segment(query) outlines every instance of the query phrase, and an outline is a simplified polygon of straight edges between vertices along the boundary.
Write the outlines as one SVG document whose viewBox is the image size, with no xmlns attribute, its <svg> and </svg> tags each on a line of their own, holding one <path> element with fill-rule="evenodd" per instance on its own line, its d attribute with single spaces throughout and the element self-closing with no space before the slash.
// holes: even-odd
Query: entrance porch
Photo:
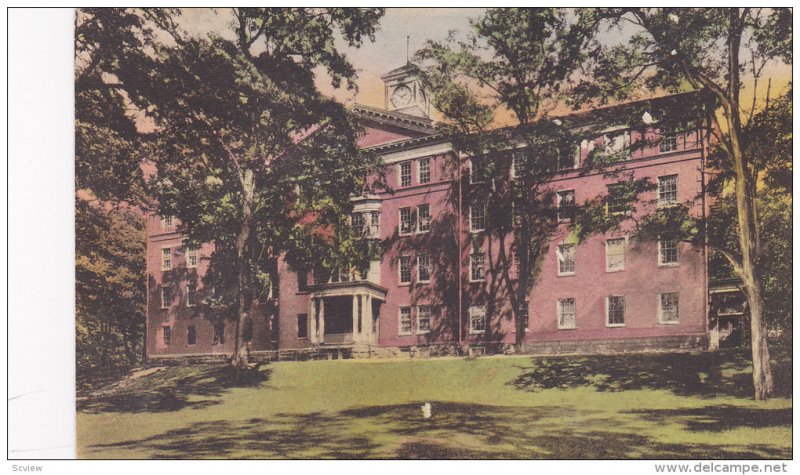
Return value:
<svg viewBox="0 0 800 475">
<path fill-rule="evenodd" d="M 332 346 L 377 345 L 379 337 L 379 325 L 380 307 L 386 297 L 386 289 L 370 282 L 362 281 L 360 282 L 344 282 L 315 285 L 311 289 L 308 317 L 309 340 L 313 345 Z"/>
</svg>

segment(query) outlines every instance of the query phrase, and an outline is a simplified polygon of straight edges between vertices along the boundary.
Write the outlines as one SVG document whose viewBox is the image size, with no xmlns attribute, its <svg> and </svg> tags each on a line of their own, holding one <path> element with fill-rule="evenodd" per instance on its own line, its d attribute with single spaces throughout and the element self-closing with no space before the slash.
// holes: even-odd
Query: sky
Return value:
<svg viewBox="0 0 800 475">
<path fill-rule="evenodd" d="M 445 40 L 452 29 L 463 37 L 470 31 L 470 20 L 479 17 L 485 9 L 481 8 L 388 8 L 375 35 L 375 43 L 367 39 L 360 48 L 350 48 L 343 42 L 337 45 L 347 56 L 358 72 L 357 93 L 341 89 L 334 90 L 324 74 L 319 75 L 317 83 L 321 91 L 331 95 L 347 105 L 357 103 L 380 108 L 384 108 L 384 85 L 379 76 L 406 63 L 407 52 L 406 37 L 409 36 L 410 56 L 428 40 Z M 183 27 L 192 35 L 203 36 L 210 32 L 233 39 L 232 25 L 233 17 L 229 8 L 201 9 L 184 9 L 181 21 Z M 758 86 L 759 97 L 766 96 L 767 78 L 772 77 L 771 98 L 780 94 L 791 79 L 791 66 L 766 68 L 764 77 Z M 600 40 L 616 43 L 632 33 L 623 30 L 604 33 Z M 748 89 L 753 83 L 745 81 L 743 92 L 749 95 Z M 434 118 L 440 118 L 434 111 Z"/>
<path fill-rule="evenodd" d="M 381 19 L 374 43 L 367 39 L 359 49 L 350 48 L 343 42 L 338 45 L 358 71 L 358 95 L 345 91 L 334 91 L 322 75 L 318 85 L 323 92 L 333 95 L 343 102 L 349 104 L 355 103 L 384 108 L 384 90 L 381 75 L 406 63 L 406 37 L 409 36 L 410 54 L 422 47 L 426 40 L 445 40 L 450 30 L 456 30 L 465 34 L 469 29 L 469 19 L 478 17 L 484 9 L 478 8 L 389 8 Z M 184 9 L 181 24 L 190 34 L 201 36 L 212 31 L 227 37 L 232 37 L 230 25 L 233 19 L 228 9 Z"/>
</svg>

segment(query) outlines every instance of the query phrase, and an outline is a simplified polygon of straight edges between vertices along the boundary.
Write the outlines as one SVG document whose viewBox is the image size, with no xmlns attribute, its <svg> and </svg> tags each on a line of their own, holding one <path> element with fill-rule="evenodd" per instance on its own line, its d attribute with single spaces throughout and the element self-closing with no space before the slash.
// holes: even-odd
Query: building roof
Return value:
<svg viewBox="0 0 800 475">
<path fill-rule="evenodd" d="M 357 104 L 352 107 L 352 111 L 360 118 L 383 125 L 387 125 L 425 134 L 433 134 L 438 132 L 438 128 L 433 120 L 425 118 L 394 111 L 390 111 L 360 104 Z"/>
<path fill-rule="evenodd" d="M 638 111 L 643 107 L 650 107 L 655 110 L 693 99 L 701 99 L 704 94 L 702 90 L 686 92 L 642 99 L 618 104 L 608 105 L 587 110 L 549 117 L 550 120 L 559 119 L 573 127 L 580 127 L 588 125 L 608 114 L 621 114 L 625 115 Z M 373 146 L 367 148 L 374 151 L 381 151 L 398 150 L 414 148 L 434 143 L 447 141 L 449 137 L 431 120 L 405 114 L 365 106 L 357 105 L 352 110 L 360 109 L 375 115 L 400 116 L 405 120 L 430 122 L 433 133 L 425 136 L 395 141 Z M 494 129 L 494 132 L 508 131 L 515 128 L 515 126 L 507 126 Z M 387 74 L 402 70 L 401 67 Z"/>
</svg>

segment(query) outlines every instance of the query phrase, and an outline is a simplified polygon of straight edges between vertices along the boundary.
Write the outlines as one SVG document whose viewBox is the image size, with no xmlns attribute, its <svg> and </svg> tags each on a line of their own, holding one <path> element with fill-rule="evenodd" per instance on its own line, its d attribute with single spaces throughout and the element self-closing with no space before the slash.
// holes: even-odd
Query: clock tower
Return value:
<svg viewBox="0 0 800 475">
<path fill-rule="evenodd" d="M 384 82 L 385 96 L 385 109 L 419 117 L 429 118 L 430 110 L 430 102 L 418 78 L 418 68 L 414 65 L 410 63 L 384 74 L 381 78 Z"/>
</svg>

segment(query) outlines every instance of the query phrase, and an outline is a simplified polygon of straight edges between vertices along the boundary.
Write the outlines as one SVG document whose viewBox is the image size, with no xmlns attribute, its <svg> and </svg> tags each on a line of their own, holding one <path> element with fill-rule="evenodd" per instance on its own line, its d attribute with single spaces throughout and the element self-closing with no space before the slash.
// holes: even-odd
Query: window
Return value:
<svg viewBox="0 0 800 475">
<path fill-rule="evenodd" d="M 398 264 L 400 284 L 409 284 L 411 281 L 412 272 L 411 274 L 411 256 L 400 256 L 398 260 Z"/>
<path fill-rule="evenodd" d="M 517 179 L 523 176 L 524 166 L 524 152 L 515 152 L 512 156 L 512 163 L 510 169 L 510 176 L 512 180 Z"/>
<path fill-rule="evenodd" d="M 186 303 L 187 307 L 194 307 L 196 304 L 196 285 L 192 283 L 188 283 L 186 289 Z"/>
<path fill-rule="evenodd" d="M 297 339 L 303 339 L 308 337 L 308 318 L 307 314 L 297 314 Z"/>
<path fill-rule="evenodd" d="M 161 227 L 163 231 L 167 231 L 171 230 L 174 226 L 174 221 L 173 216 L 165 216 L 161 218 Z"/>
<path fill-rule="evenodd" d="M 471 205 L 469 209 L 470 217 L 470 231 L 475 232 L 481 231 L 485 229 L 485 213 L 486 211 L 485 204 L 481 205 Z"/>
<path fill-rule="evenodd" d="M 162 248 L 161 270 L 164 271 L 171 270 L 172 266 L 171 257 L 171 248 Z"/>
<path fill-rule="evenodd" d="M 371 238 L 375 238 L 379 237 L 380 231 L 380 211 L 372 211 L 369 213 L 370 217 L 369 231 L 368 236 Z"/>
<path fill-rule="evenodd" d="M 411 335 L 412 322 L 411 307 L 399 307 L 399 335 Z"/>
<path fill-rule="evenodd" d="M 298 291 L 306 291 L 308 287 L 308 270 L 302 267 L 297 270 L 297 279 Z"/>
<path fill-rule="evenodd" d="M 576 306 L 574 298 L 567 298 L 563 299 L 558 299 L 557 303 L 558 321 L 558 329 L 572 329 L 576 328 Z"/>
<path fill-rule="evenodd" d="M 485 257 L 484 252 L 474 251 L 470 256 L 470 281 L 474 282 L 483 281 L 485 277 L 484 265 Z"/>
<path fill-rule="evenodd" d="M 417 209 L 417 233 L 429 232 L 431 228 L 430 208 L 430 204 L 422 204 Z"/>
<path fill-rule="evenodd" d="M 624 326 L 625 322 L 625 300 L 624 296 L 608 296 L 606 301 L 607 311 L 607 326 Z"/>
<path fill-rule="evenodd" d="M 624 161 L 630 159 L 630 135 L 628 131 L 624 131 L 614 134 L 604 135 L 605 153 L 608 157 L 614 161 Z"/>
<path fill-rule="evenodd" d="M 521 321 L 521 325 L 525 330 L 523 331 L 527 332 L 529 331 L 528 327 L 529 315 L 529 300 L 526 299 L 524 303 L 519 317 Z M 516 328 L 515 326 L 514 332 L 516 332 Z"/>
<path fill-rule="evenodd" d="M 625 252 L 625 238 L 606 239 L 606 272 L 614 272 L 624 270 Z"/>
<path fill-rule="evenodd" d="M 195 345 L 196 343 L 196 333 L 195 326 L 191 325 L 187 327 L 187 345 Z"/>
<path fill-rule="evenodd" d="M 484 179 L 485 175 L 483 160 L 482 158 L 471 158 L 470 161 L 469 176 L 471 184 L 482 183 Z"/>
<path fill-rule="evenodd" d="M 421 254 L 417 256 L 417 282 L 421 283 L 425 283 L 430 282 L 431 274 L 431 264 L 430 255 L 426 254 Z"/>
<path fill-rule="evenodd" d="M 659 308 L 659 323 L 666 324 L 673 324 L 678 323 L 678 319 L 679 315 L 678 310 L 678 293 L 661 293 L 659 299 L 660 303 Z"/>
<path fill-rule="evenodd" d="M 659 240 L 658 243 L 659 265 L 665 266 L 666 265 L 674 265 L 678 264 L 678 244 L 677 240 Z"/>
<path fill-rule="evenodd" d="M 406 162 L 400 163 L 399 167 L 400 171 L 399 178 L 399 185 L 405 187 L 411 185 L 411 162 Z"/>
<path fill-rule="evenodd" d="M 613 214 L 624 213 L 628 210 L 625 185 L 623 184 L 615 184 L 607 186 L 607 214 Z"/>
<path fill-rule="evenodd" d="M 162 286 L 161 289 L 161 309 L 167 308 L 171 305 L 172 301 L 172 291 L 171 287 Z"/>
<path fill-rule="evenodd" d="M 658 177 L 658 206 L 669 206 L 677 203 L 677 175 L 669 175 L 667 176 L 662 176 Z"/>
<path fill-rule="evenodd" d="M 162 326 L 162 341 L 163 345 L 170 345 L 171 343 L 171 327 L 169 326 Z"/>
<path fill-rule="evenodd" d="M 576 261 L 575 257 L 576 249 L 576 244 L 564 244 L 558 246 L 557 250 L 558 266 L 558 275 L 574 275 L 576 271 Z"/>
<path fill-rule="evenodd" d="M 574 219 L 576 210 L 575 203 L 575 190 L 566 190 L 557 192 L 557 218 L 559 221 L 570 220 Z"/>
<path fill-rule="evenodd" d="M 196 268 L 198 260 L 198 250 L 195 248 L 188 248 L 186 252 L 187 266 L 189 268 Z"/>
<path fill-rule="evenodd" d="M 430 162 L 430 158 L 426 158 L 418 160 L 418 182 L 421 184 L 428 183 L 431 181 Z"/>
<path fill-rule="evenodd" d="M 484 333 L 486 329 L 486 325 L 485 306 L 470 306 L 469 309 L 470 333 L 474 334 L 479 333 Z"/>
<path fill-rule="evenodd" d="M 217 322 L 214 327 L 213 343 L 214 345 L 221 344 L 225 344 L 225 326 L 224 322 Z"/>
<path fill-rule="evenodd" d="M 659 152 L 664 153 L 669 152 L 677 150 L 677 133 L 673 127 L 665 126 L 661 126 L 659 134 Z"/>
<path fill-rule="evenodd" d="M 417 307 L 417 334 L 428 333 L 431 328 L 431 307 L 426 305 L 422 305 Z"/>
<path fill-rule="evenodd" d="M 399 209 L 399 235 L 409 235 L 413 233 L 412 213 L 410 207 L 405 207 Z"/>
<path fill-rule="evenodd" d="M 351 235 L 354 237 L 359 237 L 364 235 L 365 231 L 365 224 L 364 215 L 361 213 L 353 213 L 351 216 Z"/>
</svg>

